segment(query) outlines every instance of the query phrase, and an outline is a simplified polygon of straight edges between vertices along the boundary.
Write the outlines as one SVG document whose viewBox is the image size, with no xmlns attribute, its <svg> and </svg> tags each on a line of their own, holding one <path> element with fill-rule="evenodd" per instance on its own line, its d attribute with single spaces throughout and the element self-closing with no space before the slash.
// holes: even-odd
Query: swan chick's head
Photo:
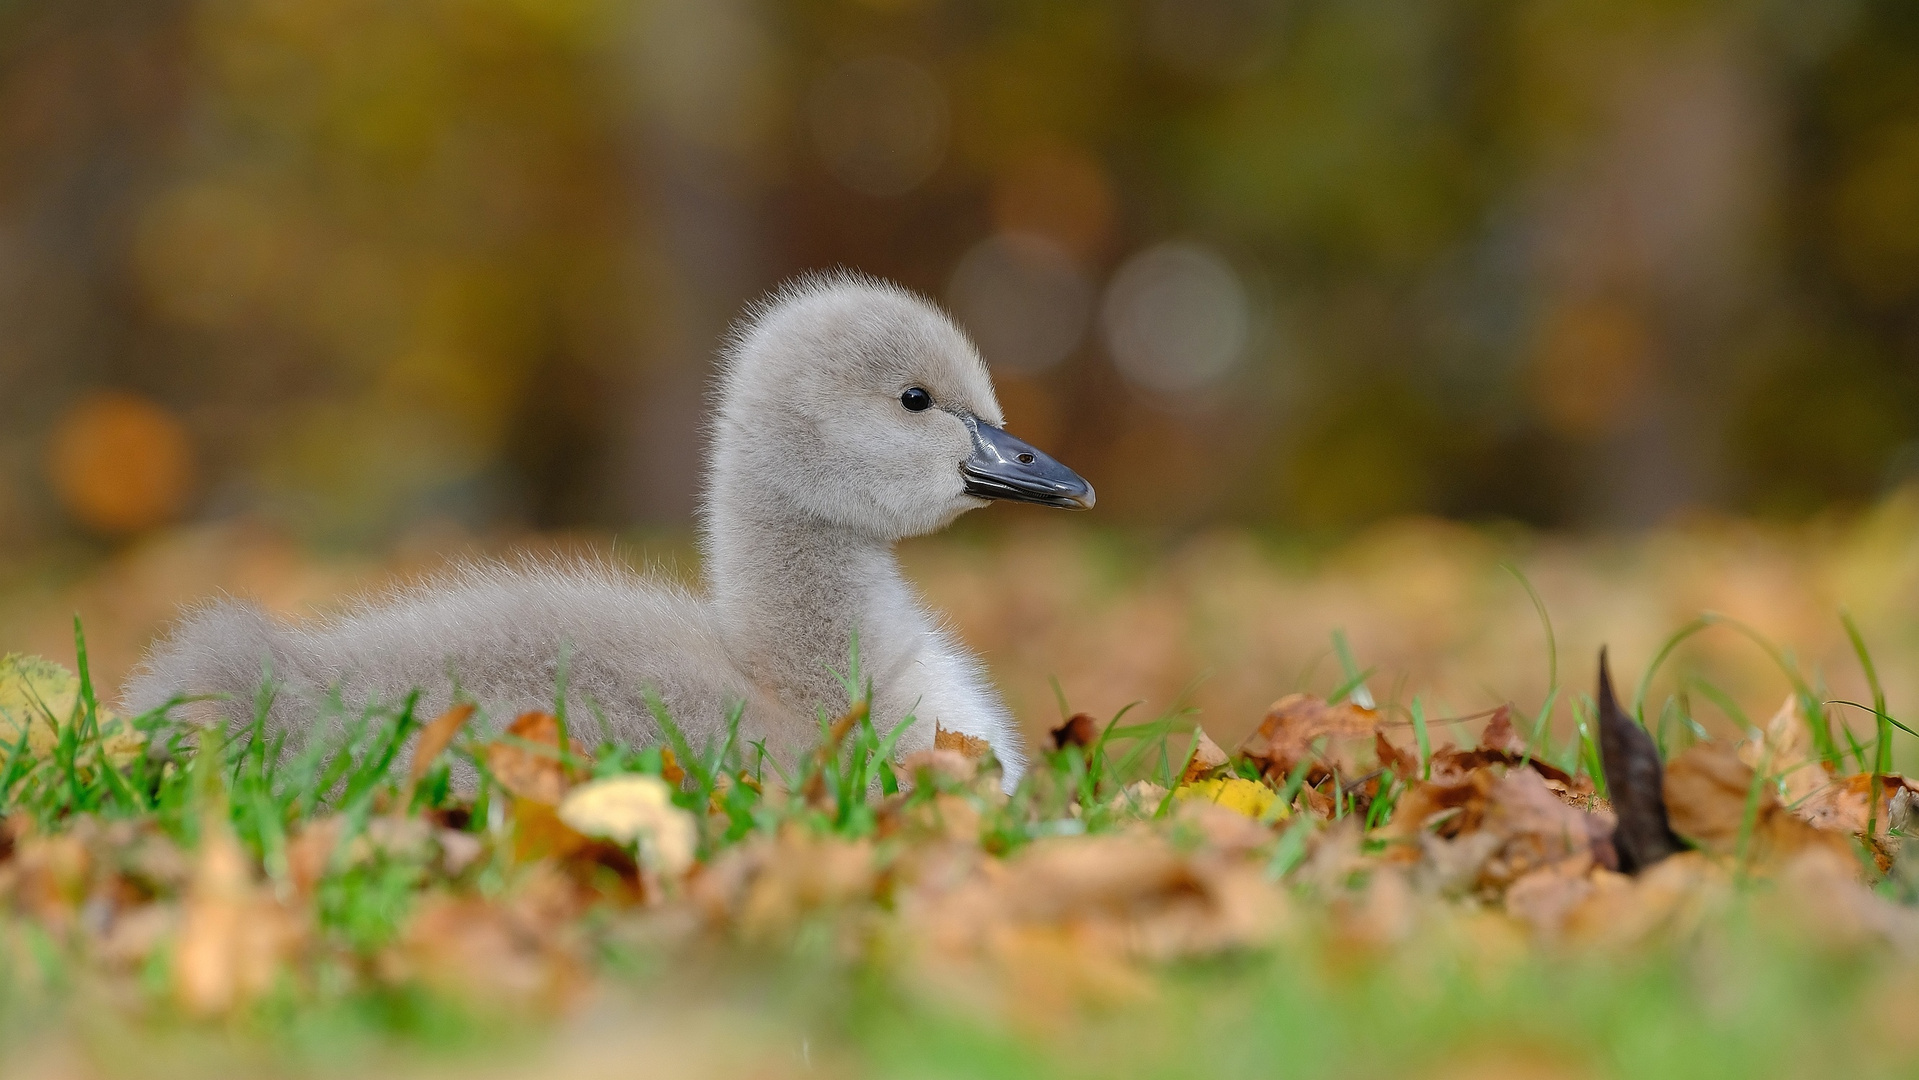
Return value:
<svg viewBox="0 0 1919 1080">
<path fill-rule="evenodd" d="M 712 484 L 715 499 L 775 499 L 818 519 L 888 540 L 937 531 L 965 511 L 997 498 L 1078 509 L 1092 507 L 1095 493 L 1087 482 L 1044 453 L 1008 433 L 985 364 L 967 336 L 937 307 L 901 287 L 861 276 L 841 274 L 803 278 L 777 292 L 755 310 L 730 343 L 719 382 Z"/>
</svg>

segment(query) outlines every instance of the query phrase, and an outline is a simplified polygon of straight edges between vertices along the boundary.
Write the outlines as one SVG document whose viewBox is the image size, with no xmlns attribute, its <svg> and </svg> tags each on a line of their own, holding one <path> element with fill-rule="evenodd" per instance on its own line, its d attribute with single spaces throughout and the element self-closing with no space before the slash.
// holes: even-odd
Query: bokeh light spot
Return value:
<svg viewBox="0 0 1919 1080">
<path fill-rule="evenodd" d="M 1102 312 L 1102 329 L 1115 363 L 1127 379 L 1143 389 L 1165 392 L 1189 392 L 1204 389 L 1227 375 L 1241 358 L 1249 338 L 1251 317 L 1247 294 L 1237 274 L 1222 258 L 1201 246 L 1169 242 L 1137 254 L 1122 267 L 1107 290 Z"/>
<path fill-rule="evenodd" d="M 72 406 L 55 425 L 48 447 L 48 477 L 61 504 L 76 520 L 94 531 L 116 535 L 135 533 L 173 520 L 183 508 L 193 485 L 193 457 L 187 432 L 170 412 L 143 397 L 111 391 L 93 394 Z"/>
<path fill-rule="evenodd" d="M 993 368 L 1028 373 L 1044 371 L 1064 359 L 1081 342 L 1093 308 L 1094 288 L 1071 258 L 1051 241 L 1032 235 L 1000 234 L 977 243 L 957 264 L 947 293 L 953 309 Z"/>
<path fill-rule="evenodd" d="M 938 166 L 946 150 L 949 120 L 946 98 L 938 83 L 923 67 L 895 56 L 871 56 L 841 64 L 817 84 L 811 98 L 812 131 L 819 154 L 836 177 L 854 190 L 880 197 L 900 196 L 921 184 Z"/>
</svg>

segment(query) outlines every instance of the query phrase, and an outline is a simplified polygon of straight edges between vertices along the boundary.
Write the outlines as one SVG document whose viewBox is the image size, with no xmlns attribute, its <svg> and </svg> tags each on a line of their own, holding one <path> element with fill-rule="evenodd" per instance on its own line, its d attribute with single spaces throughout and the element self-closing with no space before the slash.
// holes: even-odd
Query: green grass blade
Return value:
<svg viewBox="0 0 1919 1080">
<path fill-rule="evenodd" d="M 1655 675 L 1664 663 L 1683 642 L 1714 625 L 1716 621 L 1712 616 L 1702 616 L 1687 623 L 1667 638 L 1656 652 L 1652 661 L 1642 675 L 1635 694 L 1631 714 L 1642 727 L 1646 726 L 1644 716 L 1644 703 Z"/>
<path fill-rule="evenodd" d="M 1416 695 L 1411 704 L 1410 713 L 1419 755 L 1421 780 L 1430 779 L 1431 747 L 1428 726 L 1422 699 Z"/>
<path fill-rule="evenodd" d="M 1337 629 L 1331 633 L 1334 651 L 1341 664 L 1344 675 L 1344 684 L 1327 699 L 1335 703 L 1351 695 L 1355 704 L 1368 709 L 1375 708 L 1375 702 L 1365 683 L 1375 669 L 1369 668 L 1363 671 L 1359 669 L 1343 629 Z"/>
<path fill-rule="evenodd" d="M 1886 696 L 1874 663 L 1863 637 L 1850 613 L 1842 610 L 1840 618 L 1863 670 L 1873 697 L 1873 711 L 1876 723 L 1876 740 L 1873 765 L 1874 775 L 1882 775 L 1893 770 L 1892 743 L 1892 723 L 1886 707 Z"/>
</svg>

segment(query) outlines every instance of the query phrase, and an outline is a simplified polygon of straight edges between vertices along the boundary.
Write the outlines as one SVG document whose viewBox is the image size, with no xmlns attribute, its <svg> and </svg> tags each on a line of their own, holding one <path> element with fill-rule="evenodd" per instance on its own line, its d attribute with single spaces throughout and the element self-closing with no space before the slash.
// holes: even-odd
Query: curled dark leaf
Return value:
<svg viewBox="0 0 1919 1080">
<path fill-rule="evenodd" d="M 1663 765 L 1651 736 L 1620 709 L 1612 686 L 1606 652 L 1602 648 L 1599 664 L 1598 702 L 1600 743 L 1609 796 L 1618 821 L 1612 841 L 1621 871 L 1636 874 L 1686 847 L 1670 828 L 1663 792 Z"/>
</svg>

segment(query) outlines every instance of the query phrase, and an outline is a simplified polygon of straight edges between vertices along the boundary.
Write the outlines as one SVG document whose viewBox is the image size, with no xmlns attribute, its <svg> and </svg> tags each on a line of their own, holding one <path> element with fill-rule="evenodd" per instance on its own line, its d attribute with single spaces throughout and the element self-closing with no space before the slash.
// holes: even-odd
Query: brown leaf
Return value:
<svg viewBox="0 0 1919 1080">
<path fill-rule="evenodd" d="M 936 749 L 955 751 L 970 759 L 977 761 L 985 757 L 990 751 L 991 747 L 986 739 L 964 733 L 936 727 L 934 745 Z"/>
<path fill-rule="evenodd" d="M 1514 770 L 1499 778 L 1493 785 L 1482 829 L 1504 841 L 1482 870 L 1480 886 L 1500 891 L 1518 878 L 1538 868 L 1577 858 L 1591 862 L 1592 845 L 1589 815 L 1562 802 L 1546 786 L 1541 776 L 1528 770 Z"/>
<path fill-rule="evenodd" d="M 1528 768 L 1569 791 L 1590 791 L 1590 781 L 1577 779 L 1563 770 L 1525 752 L 1524 742 L 1508 738 L 1506 747 L 1484 745 L 1467 751 L 1447 742 L 1432 750 L 1428 770 L 1432 779 L 1456 779 L 1474 770 L 1496 765 Z M 1508 748 L 1517 741 L 1518 750 Z"/>
<path fill-rule="evenodd" d="M 13 856 L 0 879 L 0 899 L 18 907 L 57 934 L 73 924 L 85 899 L 94 870 L 94 859 L 83 841 L 71 832 L 49 835 L 36 832 L 23 816 L 15 822 L 20 831 Z"/>
<path fill-rule="evenodd" d="M 1142 829 L 1119 834 L 1038 840 L 998 866 L 988 863 L 969 879 L 950 884 L 937 878 L 908 883 L 905 914 L 933 943 L 952 950 L 991 950 L 991 943 L 1011 931 L 1016 935 L 1066 933 L 1088 959 L 1123 957 L 1159 960 L 1263 943 L 1284 926 L 1284 899 L 1253 864 L 1207 851 L 1184 852 L 1165 837 Z"/>
<path fill-rule="evenodd" d="M 1794 928 L 1806 928 L 1837 947 L 1852 948 L 1886 944 L 1897 947 L 1904 956 L 1919 951 L 1919 911 L 1881 896 L 1860 880 L 1857 860 L 1848 853 L 1815 847 L 1793 857 L 1778 874 L 1780 888 L 1769 899 Z"/>
<path fill-rule="evenodd" d="M 1595 947 L 1623 947 L 1655 938 L 1682 939 L 1694 933 L 1703 921 L 1722 910 L 1733 892 L 1729 874 L 1722 865 L 1700 852 L 1680 851 L 1633 877 L 1596 869 L 1590 873 L 1594 891 L 1567 916 L 1564 926 L 1567 939 Z"/>
<path fill-rule="evenodd" d="M 198 1015 L 220 1015 L 268 990 L 278 970 L 302 940 L 302 924 L 254 882 L 251 864 L 221 812 L 204 816 L 201 842 L 174 946 L 172 971 L 175 996 L 186 1011 Z"/>
<path fill-rule="evenodd" d="M 1194 731 L 1195 743 L 1183 777 L 1184 781 L 1190 783 L 1227 764 L 1229 759 L 1225 752 L 1211 739 L 1203 729 L 1196 727 Z"/>
<path fill-rule="evenodd" d="M 1816 789 L 1789 810 L 1793 816 L 1822 831 L 1855 836 L 1869 841 L 1881 871 L 1890 870 L 1897 843 L 1891 834 L 1896 827 L 1903 832 L 1911 811 L 1917 786 L 1897 773 L 1878 776 L 1875 794 L 1875 777 L 1867 772 L 1831 781 Z"/>
<path fill-rule="evenodd" d="M 1839 833 L 1822 832 L 1793 816 L 1781 806 L 1768 785 L 1757 783 L 1753 770 L 1740 761 L 1736 752 L 1724 744 L 1700 743 L 1680 755 L 1666 768 L 1665 797 L 1673 829 L 1706 849 L 1721 854 L 1734 854 L 1742 849 L 1750 862 L 1761 866 L 1812 847 L 1836 845 L 1843 851 L 1846 843 Z"/>
<path fill-rule="evenodd" d="M 1414 781 L 1420 779 L 1421 769 L 1417 754 L 1413 751 L 1399 746 L 1388 739 L 1384 731 L 1380 730 L 1375 733 L 1375 752 L 1382 766 L 1391 770 L 1403 780 Z"/>
<path fill-rule="evenodd" d="M 1829 781 L 1815 787 L 1793 807 L 1794 815 L 1816 828 L 1862 836 L 1871 825 L 1876 831 L 1884 831 L 1888 815 L 1883 789 L 1875 806 L 1869 796 L 1873 783 L 1872 774 L 1857 774 L 1846 778 L 1828 779 L 1822 773 L 1821 778 Z"/>
<path fill-rule="evenodd" d="M 517 799 L 533 801 L 555 806 L 563 799 L 570 782 L 569 770 L 560 759 L 560 728 L 558 719 L 549 713 L 529 712 L 521 715 L 503 733 L 520 743 L 503 739 L 488 744 L 486 751 L 487 767 L 497 782 Z M 531 749 L 520 741 L 551 750 L 547 751 Z M 575 743 L 571 748 L 574 757 L 581 754 L 580 748 Z"/>
<path fill-rule="evenodd" d="M 492 1007 L 551 1009 L 561 1004 L 581 985 L 584 975 L 576 958 L 562 944 L 557 935 L 558 923 L 537 917 L 538 912 L 486 901 L 479 897 L 434 893 L 422 898 L 402 937 L 398 952 L 405 966 L 403 973 L 418 978 L 441 993 Z"/>
<path fill-rule="evenodd" d="M 1312 784 L 1301 787 L 1298 798 L 1303 801 L 1308 812 L 1323 820 L 1333 819 L 1337 810 L 1333 797 Z"/>
<path fill-rule="evenodd" d="M 958 795 L 942 793 L 929 800 L 916 802 L 910 806 L 902 817 L 902 826 L 920 837 L 935 836 L 960 844 L 973 845 L 978 842 L 983 818 L 981 812 L 972 802 Z M 941 752 L 937 751 L 922 751 L 928 754 Z"/>
<path fill-rule="evenodd" d="M 1478 830 L 1486 812 L 1495 780 L 1490 771 L 1482 768 L 1463 774 L 1453 774 L 1414 784 L 1401 798 L 1390 821 L 1379 832 L 1386 838 L 1410 839 L 1428 828 L 1438 836 L 1449 838 Z"/>
<path fill-rule="evenodd" d="M 675 753 L 669 748 L 662 748 L 662 767 L 661 778 L 671 785 L 677 786 L 685 781 L 687 774 L 685 770 L 678 762 Z"/>
<path fill-rule="evenodd" d="M 1520 737 L 1514 728 L 1511 720 L 1512 712 L 1510 705 L 1502 704 L 1496 709 L 1483 730 L 1479 742 L 1480 748 L 1494 750 L 1514 755 L 1524 755 L 1528 749 L 1526 740 Z"/>
<path fill-rule="evenodd" d="M 293 836 L 286 847 L 286 857 L 289 876 L 298 895 L 304 898 L 310 897 L 325 873 L 345 828 L 346 822 L 344 818 L 334 815 L 307 821 Z"/>
<path fill-rule="evenodd" d="M 1504 902 L 1507 912 L 1531 926 L 1536 933 L 1549 938 L 1556 937 L 1562 932 L 1568 919 L 1596 890 L 1592 880 L 1593 861 L 1589 858 L 1573 858 L 1536 868 L 1512 883 L 1505 893 Z"/>
<path fill-rule="evenodd" d="M 1797 693 L 1789 695 L 1755 740 L 1750 738 L 1740 744 L 1738 750 L 1740 760 L 1778 783 L 1785 803 L 1790 806 L 1798 805 L 1826 785 L 1831 778 L 1831 771 L 1816 758 L 1811 728 L 1805 716 Z"/>
<path fill-rule="evenodd" d="M 851 841 L 831 836 L 817 836 L 804 829 L 788 827 L 774 837 L 760 837 L 724 850 L 711 864 L 691 877 L 687 888 L 694 903 L 714 924 L 734 927 L 750 938 L 786 933 L 807 913 L 869 899 L 881 880 L 871 840 Z"/>
<path fill-rule="evenodd" d="M 563 859 L 588 848 L 594 841 L 571 827 L 560 818 L 556 806 L 524 798 L 515 802 L 513 812 L 514 838 L 514 856 L 522 862 L 546 858 Z"/>
<path fill-rule="evenodd" d="M 1100 725 L 1094 717 L 1086 713 L 1075 713 L 1056 728 L 1051 729 L 1050 733 L 1055 749 L 1063 749 L 1068 746 L 1089 747 L 1097 741 L 1100 733 Z"/>
<path fill-rule="evenodd" d="M 476 706 L 470 702 L 452 706 L 423 728 L 415 747 L 410 770 L 409 787 L 417 785 L 476 711 Z M 402 805 L 409 803 L 408 799 L 402 801 Z"/>
<path fill-rule="evenodd" d="M 1335 941 L 1340 946 L 1363 953 L 1374 953 L 1407 942 L 1415 927 L 1414 895 L 1404 872 L 1399 867 L 1387 866 L 1375 869 L 1366 879 L 1363 888 L 1357 892 L 1342 892 L 1333 894 L 1331 908 Z"/>
<path fill-rule="evenodd" d="M 1762 785 L 1755 790 L 1755 773 L 1722 745 L 1703 742 L 1687 749 L 1666 768 L 1665 801 L 1674 828 L 1698 844 L 1721 853 L 1733 851 L 1745 826 L 1749 799 L 1757 800 L 1752 807 L 1756 819 L 1777 804 Z"/>
<path fill-rule="evenodd" d="M 576 888 L 580 905 L 604 898 L 619 903 L 637 903 L 647 895 L 639 876 L 639 867 L 631 852 L 621 845 L 581 833 L 561 818 L 556 807 L 529 800 L 516 800 L 513 810 L 513 853 L 519 863 L 546 862 L 561 872 Z"/>
<path fill-rule="evenodd" d="M 1614 694 L 1605 649 L 1601 650 L 1599 665 L 1598 722 L 1603 764 L 1610 800 L 1618 820 L 1613 843 L 1623 872 L 1637 873 L 1684 848 L 1668 823 L 1668 802 L 1662 795 L 1662 770 L 1659 755 L 1650 735 L 1621 710 Z"/>
<path fill-rule="evenodd" d="M 1347 744 L 1354 740 L 1369 740 L 1377 733 L 1378 714 L 1345 701 L 1335 706 L 1315 697 L 1294 693 L 1274 703 L 1259 726 L 1239 744 L 1238 754 L 1257 764 L 1268 779 L 1282 784 L 1302 761 L 1312 761 L 1306 777 L 1313 784 L 1336 771 L 1348 782 L 1363 772 Z M 1315 756 L 1313 742 L 1324 739 L 1322 750 Z"/>
</svg>

